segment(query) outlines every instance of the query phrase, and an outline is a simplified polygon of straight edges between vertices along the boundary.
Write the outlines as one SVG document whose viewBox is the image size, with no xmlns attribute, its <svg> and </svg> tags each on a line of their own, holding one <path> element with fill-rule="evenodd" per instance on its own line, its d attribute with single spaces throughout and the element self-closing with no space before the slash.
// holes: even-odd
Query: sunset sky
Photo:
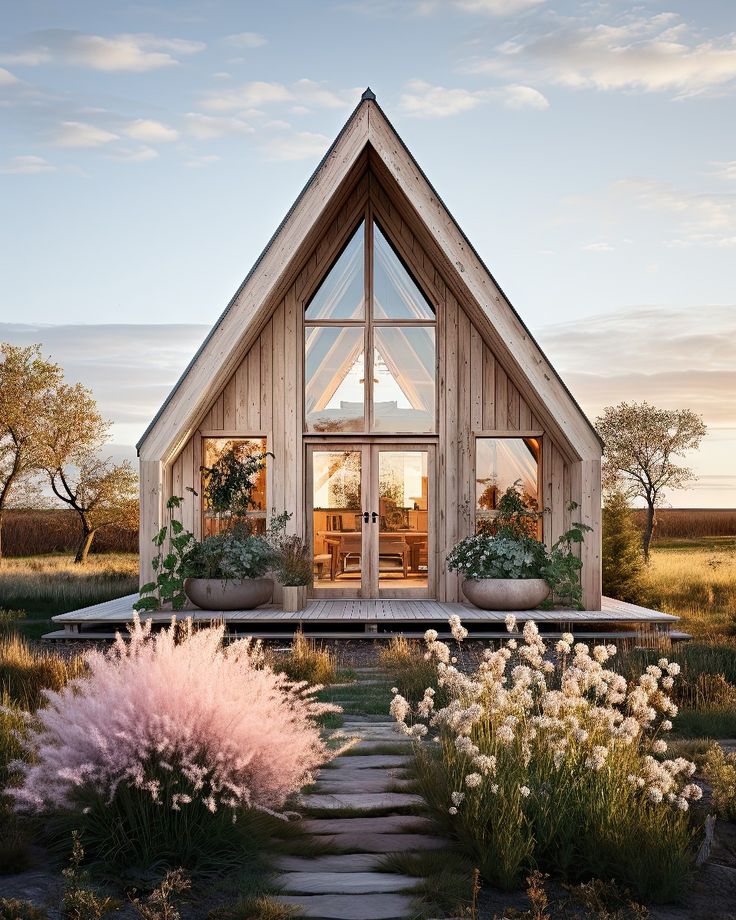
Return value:
<svg viewBox="0 0 736 920">
<path fill-rule="evenodd" d="M 133 444 L 231 296 L 368 85 L 588 415 L 624 399 L 696 409 L 709 425 L 709 437 L 691 462 L 701 477 L 695 488 L 668 497 L 674 506 L 736 507 L 736 4 L 730 0 L 622 3 L 526 0 L 349 0 L 330 2 L 93 2 L 89 0 L 0 0 L 0 338 L 18 343 L 40 342 L 71 378 L 91 385 L 103 410 L 114 422 L 115 455 L 133 456 Z"/>
</svg>

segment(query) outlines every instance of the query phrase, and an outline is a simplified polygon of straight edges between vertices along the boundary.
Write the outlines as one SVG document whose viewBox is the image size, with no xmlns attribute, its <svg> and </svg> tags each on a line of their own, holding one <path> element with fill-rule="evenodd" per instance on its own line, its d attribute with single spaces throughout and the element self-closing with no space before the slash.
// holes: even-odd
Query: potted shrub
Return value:
<svg viewBox="0 0 736 920">
<path fill-rule="evenodd" d="M 289 535 L 284 537 L 278 542 L 277 554 L 276 575 L 283 588 L 282 603 L 284 611 L 294 612 L 306 609 L 307 599 L 307 590 L 313 580 L 313 567 L 311 549 L 299 535 Z"/>
<path fill-rule="evenodd" d="M 461 541 L 452 549 L 447 558 L 448 569 L 458 572 L 462 579 L 461 588 L 466 598 L 478 608 L 493 610 L 529 610 L 545 602 L 551 605 L 556 602 L 580 608 L 582 593 L 579 577 L 581 562 L 573 551 L 573 544 L 582 542 L 587 525 L 577 524 L 559 538 L 550 551 L 536 536 L 537 522 L 541 513 L 524 501 L 518 487 L 509 487 L 499 501 L 497 516 L 484 524 L 476 534 Z"/>
<path fill-rule="evenodd" d="M 242 524 L 236 524 L 232 528 L 206 538 L 191 549 L 183 560 L 182 567 L 185 575 L 184 590 L 190 601 L 203 610 L 250 610 L 268 602 L 272 596 L 274 583 L 269 574 L 277 560 L 275 550 L 266 536 L 253 534 Z"/>
</svg>

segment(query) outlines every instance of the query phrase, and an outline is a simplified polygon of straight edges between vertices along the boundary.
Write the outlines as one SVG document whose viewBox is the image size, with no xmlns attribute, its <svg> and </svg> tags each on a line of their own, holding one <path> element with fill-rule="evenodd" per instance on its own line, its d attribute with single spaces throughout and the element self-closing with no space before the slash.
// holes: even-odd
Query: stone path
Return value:
<svg viewBox="0 0 736 920">
<path fill-rule="evenodd" d="M 422 797 L 403 789 L 408 785 L 402 772 L 410 762 L 410 745 L 389 720 L 350 715 L 341 729 L 345 735 L 360 737 L 358 745 L 319 772 L 315 785 L 301 799 L 305 811 L 316 816 L 304 819 L 304 829 L 324 841 L 329 841 L 336 850 L 334 854 L 315 857 L 282 856 L 276 863 L 279 874 L 276 880 L 283 892 L 274 900 L 294 906 L 306 917 L 328 920 L 402 920 L 415 914 L 412 891 L 422 885 L 422 880 L 408 875 L 379 871 L 377 867 L 385 854 L 447 847 L 447 841 L 435 835 L 431 821 L 415 813 L 424 804 Z M 386 743 L 401 745 L 406 754 L 388 754 L 372 751 Z M 360 683 L 380 684 L 374 670 L 364 669 Z"/>
</svg>

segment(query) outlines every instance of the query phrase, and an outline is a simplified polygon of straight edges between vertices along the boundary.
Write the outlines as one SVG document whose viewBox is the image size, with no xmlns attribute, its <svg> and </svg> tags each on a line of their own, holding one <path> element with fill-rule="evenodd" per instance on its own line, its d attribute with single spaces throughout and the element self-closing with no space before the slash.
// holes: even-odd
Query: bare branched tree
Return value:
<svg viewBox="0 0 736 920">
<path fill-rule="evenodd" d="M 664 501 L 665 489 L 683 488 L 694 481 L 696 477 L 691 469 L 680 464 L 676 459 L 689 451 L 697 449 L 707 430 L 702 418 L 696 413 L 689 409 L 673 410 L 660 409 L 644 401 L 640 403 L 622 403 L 615 407 L 607 407 L 596 421 L 596 426 L 605 444 L 603 467 L 603 487 L 609 493 L 618 487 L 629 496 L 642 498 L 646 503 L 647 518 L 642 541 L 645 559 L 649 559 L 650 544 L 656 527 L 656 509 Z"/>
</svg>

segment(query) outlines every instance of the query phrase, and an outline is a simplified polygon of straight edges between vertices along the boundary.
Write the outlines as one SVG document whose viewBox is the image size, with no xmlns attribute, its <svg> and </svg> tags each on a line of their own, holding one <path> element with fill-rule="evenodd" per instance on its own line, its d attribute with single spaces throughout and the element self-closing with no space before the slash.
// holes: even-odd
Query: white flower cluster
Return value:
<svg viewBox="0 0 736 920">
<path fill-rule="evenodd" d="M 416 738 L 433 728 L 433 738 L 441 743 L 446 757 L 459 758 L 463 775 L 458 777 L 466 791 L 453 793 L 450 812 L 455 815 L 468 794 L 498 793 L 499 787 L 509 790 L 506 774 L 515 773 L 515 788 L 522 797 L 549 794 L 540 784 L 540 763 L 546 771 L 572 770 L 574 775 L 603 776 L 625 761 L 620 781 L 626 783 L 626 769 L 634 768 L 627 779 L 641 791 L 643 801 L 665 803 L 683 811 L 702 795 L 700 787 L 688 781 L 696 768 L 684 759 L 662 760 L 668 745 L 657 735 L 670 730 L 677 708 L 668 695 L 680 666 L 663 658 L 650 667 L 630 686 L 622 675 L 606 666 L 618 651 L 613 644 L 589 646 L 565 632 L 550 653 L 534 622 L 526 621 L 522 628 L 523 643 L 510 638 L 498 649 L 487 649 L 475 672 L 465 673 L 456 667 L 449 648 L 433 629 L 426 632 L 426 658 L 435 662 L 438 684 L 450 697 L 446 707 L 436 708 L 434 690 L 428 688 L 414 713 L 408 701 L 396 693 L 390 711 L 403 731 Z M 451 632 L 459 643 L 468 635 L 458 616 L 450 619 Z M 516 618 L 511 614 L 505 619 L 508 632 L 517 632 Z"/>
</svg>

